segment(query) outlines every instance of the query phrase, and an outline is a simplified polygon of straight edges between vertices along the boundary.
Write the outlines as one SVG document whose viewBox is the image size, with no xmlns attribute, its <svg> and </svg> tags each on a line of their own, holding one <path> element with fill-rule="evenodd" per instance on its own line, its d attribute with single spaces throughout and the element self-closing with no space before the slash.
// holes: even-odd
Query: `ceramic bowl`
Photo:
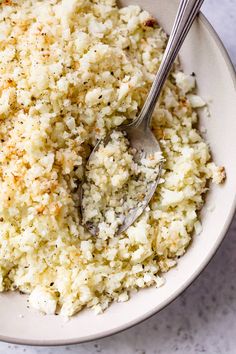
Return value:
<svg viewBox="0 0 236 354">
<path fill-rule="evenodd" d="M 128 328 L 156 313 L 178 296 L 200 273 L 212 257 L 219 246 L 228 228 L 234 213 L 236 201 L 236 165 L 235 161 L 236 151 L 236 82 L 234 69 L 222 44 L 214 31 L 202 14 L 196 21 L 184 45 L 180 55 L 182 66 L 186 73 L 196 72 L 199 94 L 209 102 L 210 118 L 203 114 L 200 118 L 200 124 L 206 128 L 206 138 L 210 144 L 214 159 L 217 164 L 225 166 L 227 173 L 227 179 L 225 184 L 221 186 L 213 186 L 208 194 L 206 204 L 202 211 L 203 232 L 198 236 L 194 237 L 193 241 L 187 252 L 179 261 L 178 266 L 173 269 L 165 275 L 166 281 L 165 285 L 158 289 L 152 288 L 140 291 L 132 296 L 129 302 L 112 304 L 104 314 L 96 316 L 92 310 L 85 310 L 66 323 L 60 316 L 46 316 L 27 308 L 27 297 L 14 293 L 0 294 L 0 340 L 17 343 L 36 345 L 60 345 L 83 342 L 103 337 Z M 119 5 L 137 4 L 152 13 L 167 32 L 170 32 L 177 9 L 178 1 L 154 0 L 123 0 Z M 209 207 L 214 206 L 214 210 L 209 211 Z"/>
</svg>

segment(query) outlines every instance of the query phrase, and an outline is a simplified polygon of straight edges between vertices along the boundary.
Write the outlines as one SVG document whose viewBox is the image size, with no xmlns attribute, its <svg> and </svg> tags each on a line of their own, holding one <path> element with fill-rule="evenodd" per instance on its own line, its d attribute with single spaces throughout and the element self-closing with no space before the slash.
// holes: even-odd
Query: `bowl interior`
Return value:
<svg viewBox="0 0 236 354">
<path fill-rule="evenodd" d="M 236 165 L 234 161 L 236 154 L 236 141 L 235 137 L 236 125 L 236 101 L 235 78 L 234 73 L 226 54 L 218 39 L 202 15 L 195 23 L 185 43 L 180 55 L 183 69 L 188 73 L 195 72 L 197 76 L 198 90 L 199 94 L 209 102 L 210 116 L 201 111 L 200 125 L 206 128 L 205 138 L 209 141 L 215 162 L 226 167 L 227 175 L 227 182 L 222 186 L 212 186 L 211 190 L 207 197 L 207 201 L 202 213 L 203 231 L 200 235 L 195 237 L 185 256 L 180 259 L 178 266 L 165 275 L 166 284 L 159 289 L 151 288 L 132 295 L 130 302 L 114 304 L 102 315 L 96 316 L 89 310 L 83 311 L 66 323 L 60 316 L 45 316 L 27 308 L 27 297 L 14 293 L 0 295 L 0 339 L 13 342 L 44 345 L 74 343 L 101 337 L 129 327 L 159 310 L 178 295 L 200 272 L 207 263 L 219 245 L 232 218 L 235 206 L 235 197 Z M 120 5 L 137 4 L 149 11 L 157 18 L 166 31 L 170 31 L 178 5 L 178 0 L 167 1 L 163 0 L 123 0 Z M 215 208 L 210 213 L 209 206 Z"/>
</svg>

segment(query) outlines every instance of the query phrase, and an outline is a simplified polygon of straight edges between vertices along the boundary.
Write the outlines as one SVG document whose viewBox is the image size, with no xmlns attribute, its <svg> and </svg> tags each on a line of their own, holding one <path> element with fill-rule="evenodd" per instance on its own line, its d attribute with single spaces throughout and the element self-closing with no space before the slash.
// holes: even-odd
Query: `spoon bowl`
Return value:
<svg viewBox="0 0 236 354">
<path fill-rule="evenodd" d="M 129 145 L 133 151 L 135 151 L 134 157 L 134 161 L 137 162 L 144 158 L 154 154 L 158 152 L 161 152 L 161 148 L 156 138 L 152 132 L 149 126 L 145 126 L 138 124 L 138 119 L 127 125 L 123 125 L 116 129 L 111 131 L 106 137 L 98 141 L 98 142 L 90 155 L 87 164 L 102 144 L 106 146 L 110 140 L 111 135 L 114 131 L 118 131 L 122 132 L 129 142 Z M 119 234 L 126 230 L 143 212 L 149 203 L 153 195 L 156 190 L 160 177 L 161 173 L 162 162 L 158 164 L 159 170 L 154 181 L 147 181 L 148 187 L 147 192 L 142 202 L 135 208 L 130 210 L 130 213 L 125 217 L 124 221 L 118 228 L 116 233 Z M 98 234 L 98 226 L 90 222 L 84 222 L 84 224 L 89 231 L 94 236 Z M 81 201 L 83 197 L 83 188 L 81 188 Z M 83 217 L 83 208 L 81 203 L 81 212 Z"/>
</svg>

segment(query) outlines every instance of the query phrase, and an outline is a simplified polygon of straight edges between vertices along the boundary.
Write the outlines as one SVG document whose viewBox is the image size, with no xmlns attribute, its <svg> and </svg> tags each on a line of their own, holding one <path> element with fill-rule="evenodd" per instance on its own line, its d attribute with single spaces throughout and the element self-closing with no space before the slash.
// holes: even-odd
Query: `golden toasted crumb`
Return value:
<svg viewBox="0 0 236 354">
<path fill-rule="evenodd" d="M 145 27 L 149 27 L 153 28 L 157 26 L 157 20 L 155 18 L 151 17 L 150 18 L 144 21 L 143 26 Z"/>
</svg>

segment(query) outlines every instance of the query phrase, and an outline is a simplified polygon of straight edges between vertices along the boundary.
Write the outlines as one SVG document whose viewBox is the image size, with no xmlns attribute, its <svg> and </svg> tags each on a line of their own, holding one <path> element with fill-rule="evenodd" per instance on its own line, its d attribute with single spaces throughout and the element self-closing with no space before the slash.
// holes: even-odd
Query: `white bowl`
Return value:
<svg viewBox="0 0 236 354">
<path fill-rule="evenodd" d="M 210 144 L 214 159 L 219 165 L 224 165 L 227 172 L 227 182 L 222 186 L 212 186 L 211 190 L 207 197 L 207 202 L 202 212 L 203 230 L 200 236 L 195 237 L 185 256 L 180 259 L 178 266 L 166 274 L 166 284 L 159 289 L 153 288 L 141 291 L 133 295 L 130 301 L 123 303 L 114 303 L 104 314 L 97 316 L 90 310 L 83 311 L 66 323 L 60 316 L 45 316 L 27 308 L 27 297 L 14 293 L 0 294 L 0 340 L 17 343 L 36 345 L 60 345 L 83 342 L 103 337 L 125 329 L 145 319 L 154 314 L 176 298 L 197 276 L 207 264 L 219 246 L 226 232 L 234 213 L 236 202 L 236 165 L 235 161 L 236 151 L 236 81 L 234 69 L 221 42 L 212 28 L 202 14 L 193 27 L 184 45 L 181 55 L 182 66 L 187 73 L 195 72 L 197 76 L 198 90 L 201 96 L 210 100 L 209 106 L 212 117 L 201 116 L 201 124 L 206 127 L 207 131 L 206 137 Z M 166 31 L 170 31 L 177 9 L 178 1 L 154 0 L 123 0 L 121 5 L 138 4 L 152 13 L 159 21 Z M 216 206 L 212 212 L 208 211 L 210 205 Z"/>
</svg>

